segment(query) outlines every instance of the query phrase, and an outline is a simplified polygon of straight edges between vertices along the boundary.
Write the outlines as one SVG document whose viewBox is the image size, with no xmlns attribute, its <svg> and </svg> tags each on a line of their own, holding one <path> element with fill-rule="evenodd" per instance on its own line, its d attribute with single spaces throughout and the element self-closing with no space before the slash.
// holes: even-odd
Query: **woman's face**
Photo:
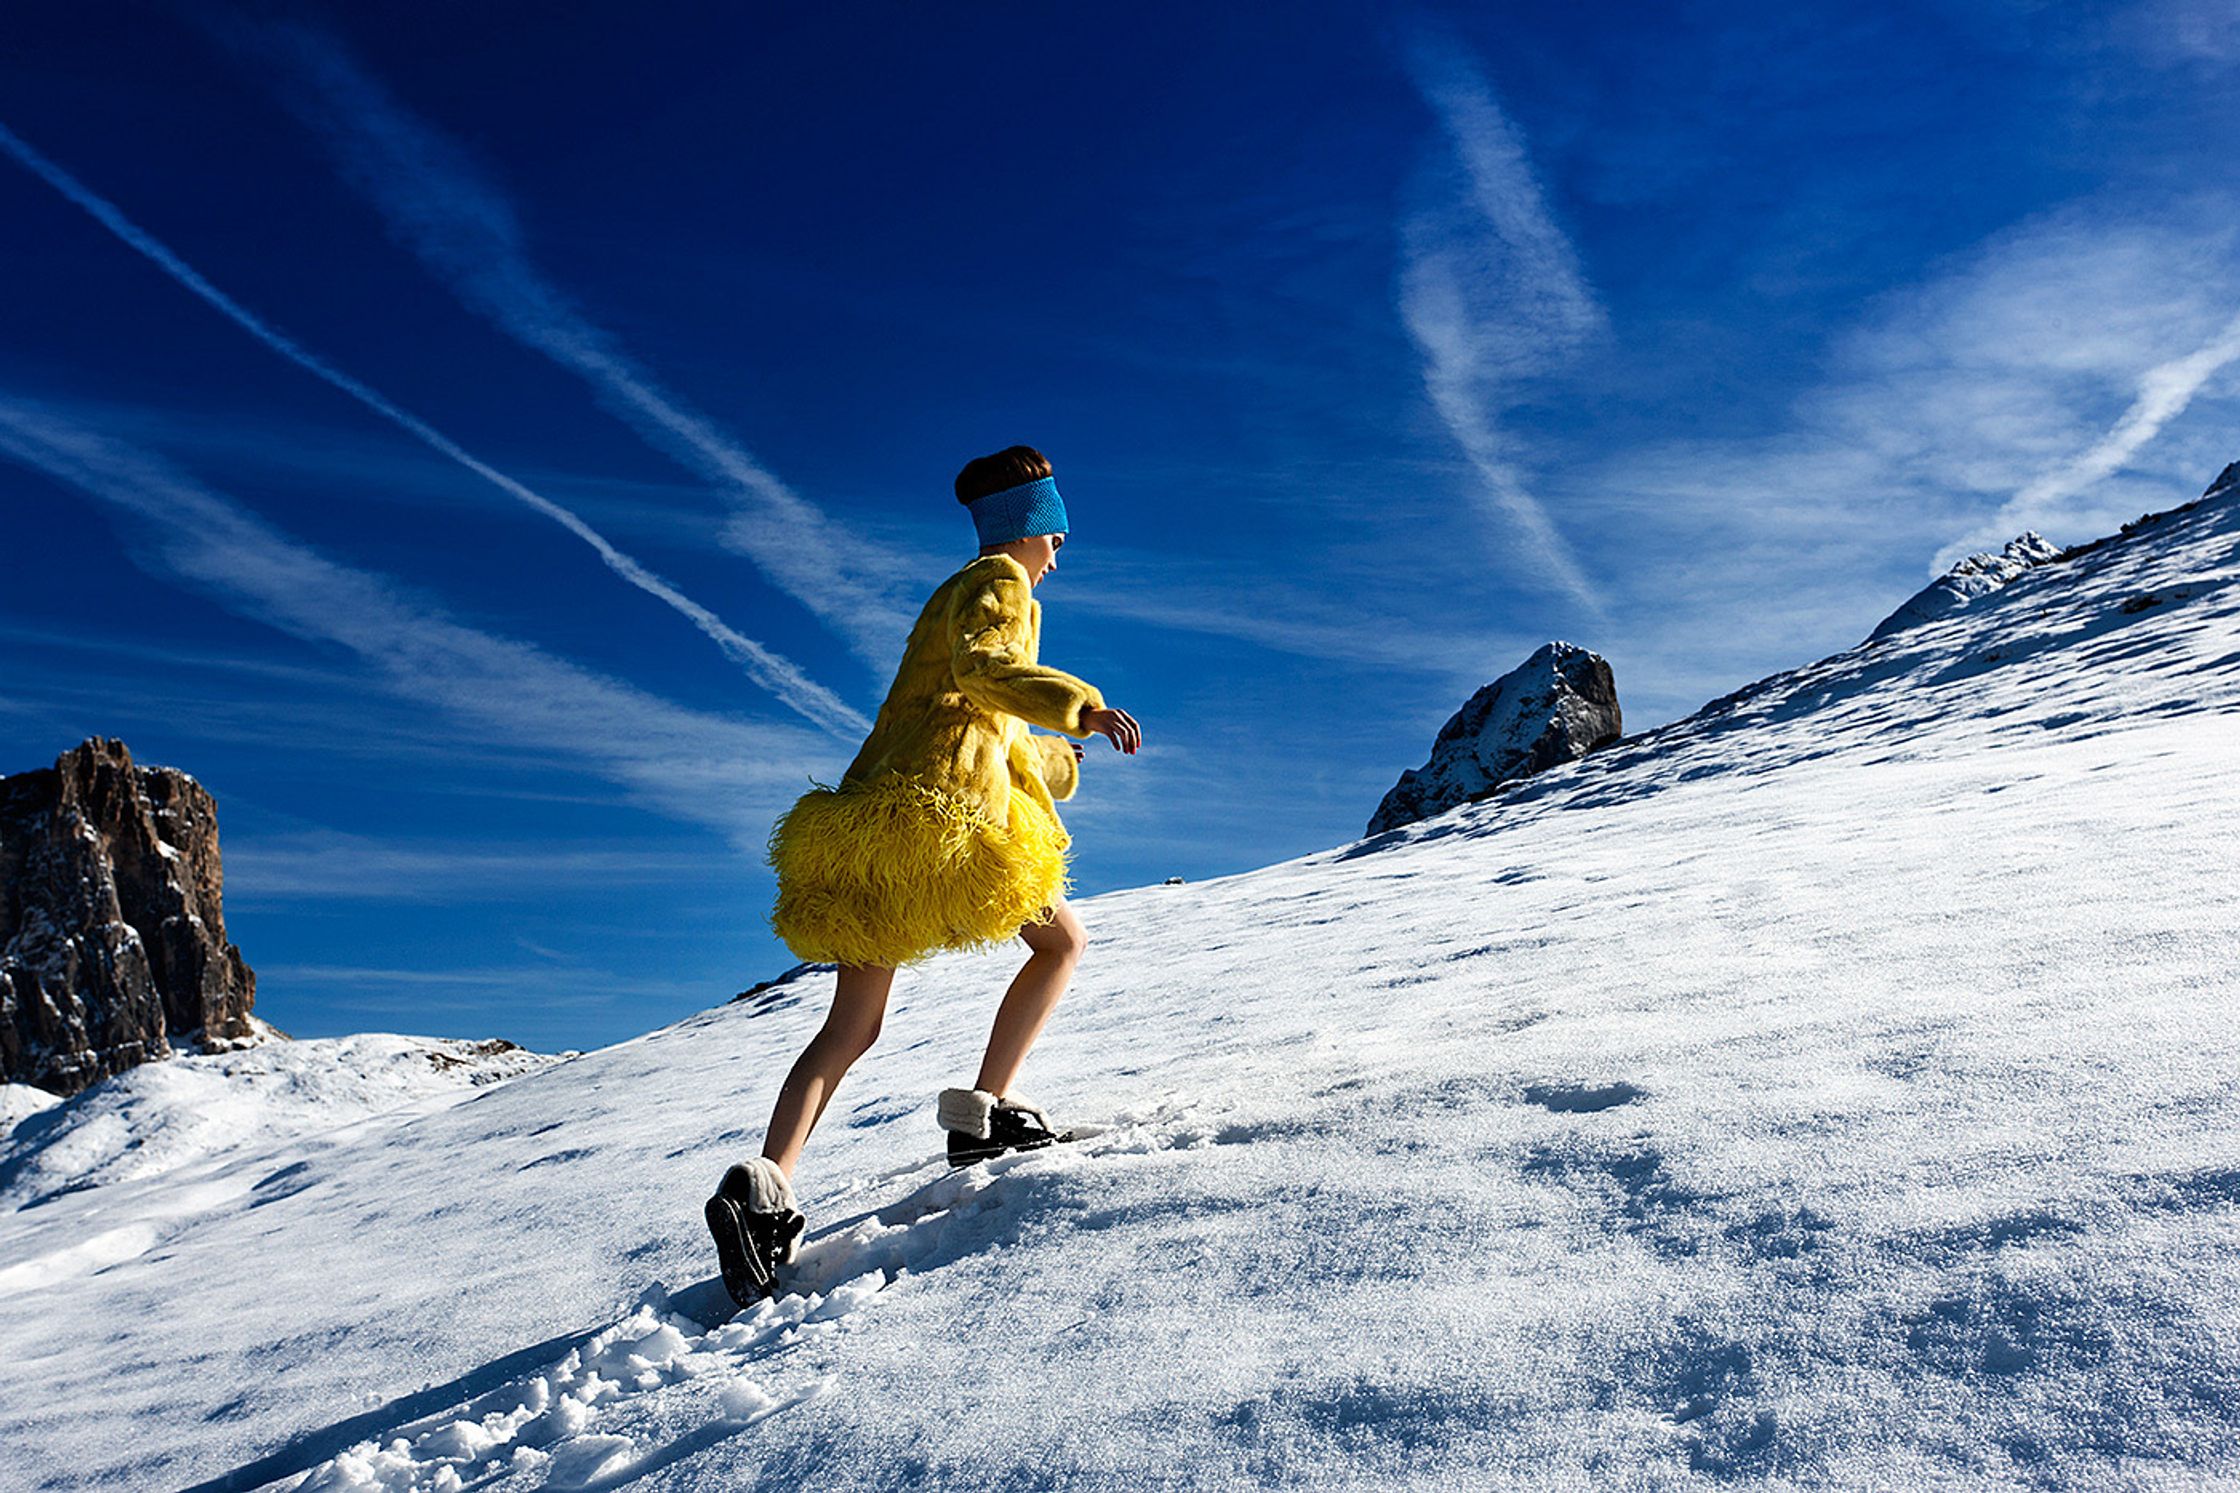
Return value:
<svg viewBox="0 0 2240 1493">
<path fill-rule="evenodd" d="M 1029 576 L 1031 585 L 1039 585 L 1044 576 L 1056 568 L 1056 552 L 1065 542 L 1064 534 L 1047 534 L 1027 537 L 992 546 L 984 546 L 980 553 L 984 555 L 1000 553 L 1009 555 L 1018 560 Z"/>
<path fill-rule="evenodd" d="M 1020 542 L 1027 552 L 1018 556 L 1030 577 L 1031 584 L 1038 585 L 1045 576 L 1057 567 L 1057 552 L 1065 540 L 1064 534 L 1051 534 L 1030 537 Z"/>
</svg>

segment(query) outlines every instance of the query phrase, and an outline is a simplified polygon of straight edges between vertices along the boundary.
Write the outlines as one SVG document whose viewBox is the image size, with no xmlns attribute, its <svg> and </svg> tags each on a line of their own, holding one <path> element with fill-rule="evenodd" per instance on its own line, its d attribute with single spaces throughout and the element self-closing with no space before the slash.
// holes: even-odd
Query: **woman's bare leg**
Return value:
<svg viewBox="0 0 2240 1493">
<path fill-rule="evenodd" d="M 1068 984 L 1086 944 L 1086 931 L 1062 896 L 1053 902 L 1054 920 L 1048 923 L 1027 923 L 1019 933 L 1033 952 L 1010 985 L 998 1011 L 975 1086 L 1004 1098 Z"/>
<path fill-rule="evenodd" d="M 779 1091 L 762 1154 L 777 1164 L 791 1179 L 806 1141 L 848 1068 L 873 1044 L 879 1034 L 895 970 L 889 966 L 839 965 L 833 1004 L 821 1028 L 796 1061 Z"/>
</svg>

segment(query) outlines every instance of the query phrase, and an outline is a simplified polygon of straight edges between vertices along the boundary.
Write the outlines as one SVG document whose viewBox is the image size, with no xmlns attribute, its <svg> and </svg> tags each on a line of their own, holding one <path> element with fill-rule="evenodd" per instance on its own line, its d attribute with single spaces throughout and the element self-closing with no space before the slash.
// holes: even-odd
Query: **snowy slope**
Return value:
<svg viewBox="0 0 2240 1493">
<path fill-rule="evenodd" d="M 361 1033 L 340 1039 L 272 1040 L 231 1052 L 174 1056 L 128 1069 L 65 1101 L 25 1085 L 7 1085 L 0 1113 L 0 1209 L 23 1210 L 64 1192 L 147 1178 L 233 1150 L 292 1140 L 431 1101 L 449 1103 L 468 1091 L 545 1067 L 558 1060 L 507 1043 Z"/>
<path fill-rule="evenodd" d="M 403 1121 L 60 1197 L 0 1219 L 0 1270 L 44 1260 L 45 1284 L 0 1300 L 0 1484 L 38 1488 L 720 1488 L 1352 1486 L 1590 1488 L 1729 1484 L 2187 1486 L 2240 1477 L 2240 990 L 2240 503 L 2227 496 L 2024 575 L 1959 612 L 1763 683 L 1689 718 L 1420 824 L 1238 877 L 1116 892 L 1079 905 L 1093 944 L 1027 1084 L 1061 1118 L 1108 1127 L 1077 1146 L 953 1174 L 937 1163 L 932 1094 L 968 1077 L 1010 957 L 950 957 L 901 976 L 883 1041 L 838 1095 L 798 1180 L 813 1223 L 794 1294 L 723 1324 L 697 1207 L 725 1163 L 755 1147 L 779 1074 L 817 1022 L 831 976 L 819 973 Z M 69 1251 L 161 1219 L 145 1253 Z"/>
</svg>

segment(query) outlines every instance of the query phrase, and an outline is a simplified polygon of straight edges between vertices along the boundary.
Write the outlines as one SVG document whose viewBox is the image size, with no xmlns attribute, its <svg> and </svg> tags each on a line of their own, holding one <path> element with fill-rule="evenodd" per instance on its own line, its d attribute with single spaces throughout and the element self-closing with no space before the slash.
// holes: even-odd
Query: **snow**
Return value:
<svg viewBox="0 0 2240 1493">
<path fill-rule="evenodd" d="M 4 1140 L 20 1121 L 51 1108 L 62 1102 L 59 1096 L 34 1086 L 9 1082 L 0 1084 L 0 1142 Z"/>
<path fill-rule="evenodd" d="M 23 1210 L 58 1194 L 157 1176 L 235 1149 L 312 1135 L 424 1102 L 451 1103 L 470 1090 L 548 1065 L 557 1059 L 503 1044 L 363 1033 L 340 1039 L 276 1041 L 211 1055 L 177 1056 L 128 1069 L 65 1102 L 23 1085 L 9 1085 L 8 1116 L 16 1120 L 0 1150 L 0 1208 Z"/>
<path fill-rule="evenodd" d="M 805 970 L 757 997 L 431 1106 L 56 1196 L 0 1217 L 0 1271 L 54 1261 L 0 1302 L 0 1430 L 23 1488 L 1421 1487 L 2202 1486 L 2240 1478 L 2240 1038 L 2232 1013 L 2240 917 L 2240 502 L 2222 501 L 2024 573 L 1959 610 L 1780 677 L 1442 816 L 1247 874 L 1084 899 L 1089 952 L 1027 1075 L 1028 1094 L 1089 1134 L 1072 1145 L 951 1172 L 931 1117 L 938 1088 L 967 1080 L 1012 955 L 950 955 L 899 977 L 882 1041 L 837 1095 L 796 1180 L 812 1233 L 783 1297 L 729 1317 L 698 1210 L 724 1165 L 754 1150 L 780 1075 L 821 1017 L 831 973 Z"/>
</svg>

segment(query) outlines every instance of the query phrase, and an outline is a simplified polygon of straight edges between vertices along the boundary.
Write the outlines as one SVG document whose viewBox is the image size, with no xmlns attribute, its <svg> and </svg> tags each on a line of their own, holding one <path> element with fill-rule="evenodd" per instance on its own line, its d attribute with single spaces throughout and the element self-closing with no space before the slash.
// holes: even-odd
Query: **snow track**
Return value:
<svg viewBox="0 0 2240 1493">
<path fill-rule="evenodd" d="M 956 1258 L 1000 1247 L 1034 1224 L 1045 1198 L 1033 1183 L 1112 1156 L 1142 1156 L 1214 1144 L 1220 1137 L 1178 1105 L 1090 1131 L 1070 1145 L 955 1169 L 941 1156 L 891 1171 L 847 1191 L 867 1195 L 907 1188 L 900 1197 L 829 1226 L 806 1241 L 779 1294 L 738 1313 L 716 1277 L 675 1292 L 650 1287 L 628 1316 L 598 1331 L 555 1363 L 360 1441 L 282 1486 L 305 1493 L 450 1493 L 516 1479 L 553 1489 L 590 1490 L 619 1487 L 715 1446 L 772 1415 L 813 1403 L 835 1388 L 832 1378 L 802 1364 L 800 1350 L 842 1330 L 885 1293 Z M 691 1427 L 647 1434 L 646 1425 Z"/>
</svg>

